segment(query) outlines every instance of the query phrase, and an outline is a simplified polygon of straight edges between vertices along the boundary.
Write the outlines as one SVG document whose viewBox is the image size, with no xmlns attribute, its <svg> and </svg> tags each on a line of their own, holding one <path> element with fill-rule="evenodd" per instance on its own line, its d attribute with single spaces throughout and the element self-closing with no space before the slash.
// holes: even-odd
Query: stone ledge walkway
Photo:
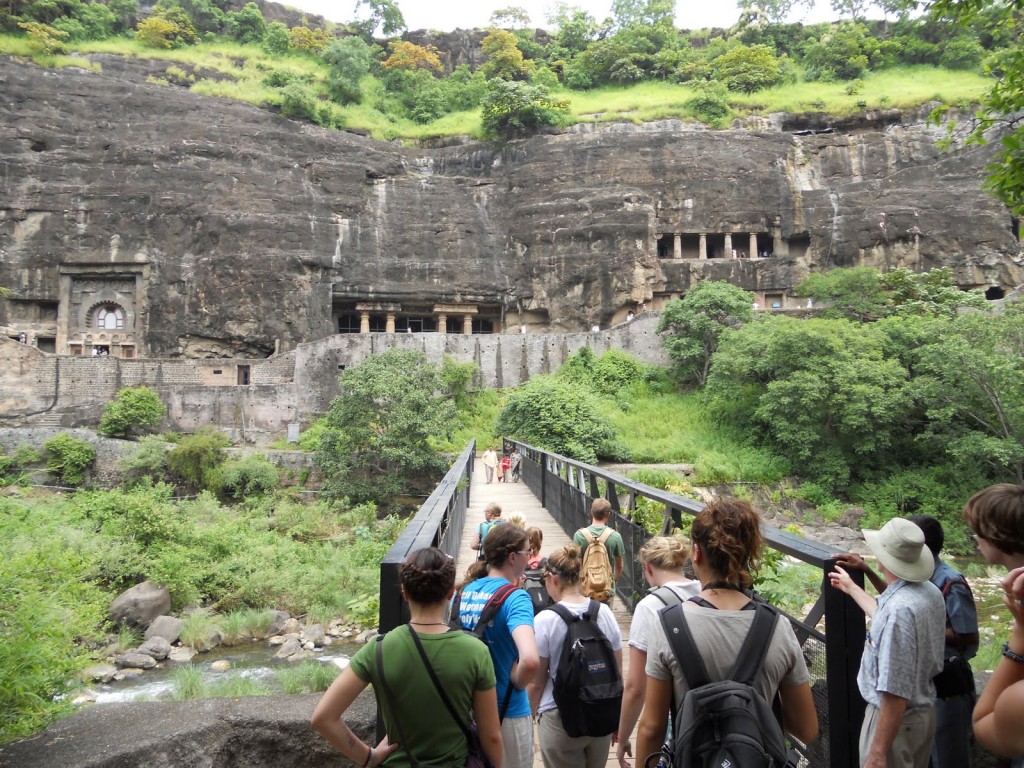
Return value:
<svg viewBox="0 0 1024 768">
<path fill-rule="evenodd" d="M 525 516 L 527 527 L 536 526 L 543 532 L 543 542 L 542 553 L 546 554 L 570 544 L 572 540 L 540 503 L 524 482 L 512 483 L 486 482 L 486 473 L 479 456 L 477 456 L 472 477 L 471 498 L 457 560 L 457 581 L 461 581 L 466 571 L 476 558 L 476 551 L 470 548 L 473 537 L 484 517 L 483 509 L 490 503 L 496 503 L 502 508 L 502 518 L 507 520 L 514 512 Z M 627 644 L 631 615 L 622 602 L 616 598 L 612 600 L 612 608 L 622 633 L 623 643 L 623 676 L 627 674 L 629 654 Z M 535 749 L 534 768 L 544 768 L 535 736 Z M 607 768 L 618 768 L 614 746 L 609 753 Z M 632 740 L 635 748 L 635 733 Z"/>
</svg>

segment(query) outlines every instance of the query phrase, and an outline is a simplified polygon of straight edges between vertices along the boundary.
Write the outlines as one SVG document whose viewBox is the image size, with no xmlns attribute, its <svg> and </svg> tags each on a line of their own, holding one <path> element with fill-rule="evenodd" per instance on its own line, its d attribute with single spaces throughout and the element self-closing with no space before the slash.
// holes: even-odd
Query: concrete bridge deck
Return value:
<svg viewBox="0 0 1024 768">
<path fill-rule="evenodd" d="M 507 520 L 515 512 L 525 517 L 527 527 L 536 526 L 543 532 L 543 542 L 542 553 L 546 555 L 571 543 L 571 537 L 562 530 L 560 526 L 523 482 L 515 483 L 487 483 L 485 470 L 479 456 L 474 463 L 470 504 L 456 562 L 458 582 L 476 558 L 476 551 L 470 548 L 473 537 L 484 517 L 483 509 L 490 503 L 496 503 L 502 508 L 502 518 Z M 623 638 L 623 673 L 624 679 L 628 668 L 628 635 L 631 615 L 622 602 L 614 597 L 611 606 L 618 622 Z M 609 753 L 607 768 L 618 768 L 614 746 Z M 535 751 L 534 768 L 543 768 L 535 733 Z M 637 742 L 633 735 L 633 746 Z"/>
</svg>

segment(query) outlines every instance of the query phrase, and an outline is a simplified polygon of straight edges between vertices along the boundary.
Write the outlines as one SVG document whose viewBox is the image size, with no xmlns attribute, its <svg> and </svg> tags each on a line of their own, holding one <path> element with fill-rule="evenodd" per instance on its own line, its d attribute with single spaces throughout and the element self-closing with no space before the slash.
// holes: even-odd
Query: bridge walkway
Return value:
<svg viewBox="0 0 1024 768">
<path fill-rule="evenodd" d="M 486 482 L 486 471 L 478 455 L 473 471 L 470 502 L 456 560 L 457 582 L 461 582 L 466 571 L 476 558 L 476 551 L 469 546 L 484 517 L 484 508 L 491 503 L 496 503 L 502 508 L 502 518 L 507 520 L 515 512 L 525 517 L 527 527 L 539 527 L 543 534 L 542 552 L 546 554 L 570 544 L 571 538 L 545 509 L 525 483 Z M 631 615 L 623 602 L 614 597 L 611 606 L 618 622 L 623 637 L 623 675 L 627 672 L 629 654 L 627 644 Z M 535 751 L 534 768 L 543 768 L 535 733 Z M 614 747 L 610 750 L 607 768 L 618 768 Z M 635 733 L 632 740 L 635 747 Z"/>
</svg>

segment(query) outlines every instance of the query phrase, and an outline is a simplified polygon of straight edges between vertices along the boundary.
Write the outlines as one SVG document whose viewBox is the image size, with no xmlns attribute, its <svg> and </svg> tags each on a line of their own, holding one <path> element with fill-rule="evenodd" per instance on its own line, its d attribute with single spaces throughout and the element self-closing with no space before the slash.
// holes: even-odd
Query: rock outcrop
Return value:
<svg viewBox="0 0 1024 768">
<path fill-rule="evenodd" d="M 22 768 L 142 768 L 199 768 L 213 765 L 222 768 L 331 768 L 352 765 L 313 730 L 308 721 L 320 695 L 212 699 L 180 702 L 136 702 L 87 707 L 29 739 L 0 747 L 0 765 Z M 364 691 L 346 713 L 346 721 L 360 738 L 373 740 L 377 709 L 372 694 Z"/>
<path fill-rule="evenodd" d="M 0 326 L 14 339 L 23 331 L 45 351 L 127 357 L 257 358 L 330 336 L 347 323 L 384 331 L 385 317 L 451 324 L 484 332 L 528 324 L 531 330 L 583 330 L 620 321 L 642 303 L 654 310 L 699 280 L 725 279 L 753 291 L 769 308 L 810 271 L 864 264 L 920 270 L 949 265 L 961 286 L 1007 290 L 1024 281 L 1018 242 L 1007 209 L 979 188 L 994 148 L 969 146 L 944 155 L 933 144 L 938 132 L 917 115 L 882 115 L 860 130 L 798 135 L 772 130 L 705 131 L 673 121 L 643 126 L 581 126 L 572 132 L 507 142 L 414 149 L 298 123 L 250 106 L 132 79 L 128 72 L 51 71 L 7 58 L 0 60 L 0 189 L 0 283 L 17 291 L 17 299 L 0 304 Z"/>
</svg>

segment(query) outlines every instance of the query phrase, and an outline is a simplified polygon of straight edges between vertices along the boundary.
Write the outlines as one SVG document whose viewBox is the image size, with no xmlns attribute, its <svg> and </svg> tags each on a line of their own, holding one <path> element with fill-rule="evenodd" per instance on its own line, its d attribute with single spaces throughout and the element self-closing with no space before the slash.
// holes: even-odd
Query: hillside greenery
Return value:
<svg viewBox="0 0 1024 768">
<path fill-rule="evenodd" d="M 485 61 L 475 73 L 463 65 L 445 74 L 436 51 L 396 37 L 381 39 L 368 36 L 365 24 L 320 28 L 266 23 L 254 3 L 229 13 L 215 0 L 165 0 L 144 16 L 131 0 L 111 0 L 105 4 L 66 0 L 59 4 L 13 2 L 0 9 L 0 52 L 31 58 L 46 66 L 103 67 L 79 54 L 105 54 L 166 61 L 162 74 L 150 77 L 153 83 L 239 100 L 331 128 L 365 131 L 378 138 L 415 140 L 452 135 L 512 137 L 550 125 L 627 120 L 637 122 L 676 117 L 721 126 L 731 117 L 774 112 L 825 112 L 842 117 L 878 107 L 910 108 L 932 101 L 968 108 L 991 87 L 993 73 L 1017 39 L 1012 32 L 991 32 L 982 18 L 962 28 L 948 22 L 906 18 L 890 24 L 847 20 L 828 25 L 778 24 L 744 13 L 730 30 L 683 31 L 620 7 L 621 17 L 602 21 L 563 9 L 545 46 L 524 29 L 489 29 L 483 43 Z"/>
</svg>

